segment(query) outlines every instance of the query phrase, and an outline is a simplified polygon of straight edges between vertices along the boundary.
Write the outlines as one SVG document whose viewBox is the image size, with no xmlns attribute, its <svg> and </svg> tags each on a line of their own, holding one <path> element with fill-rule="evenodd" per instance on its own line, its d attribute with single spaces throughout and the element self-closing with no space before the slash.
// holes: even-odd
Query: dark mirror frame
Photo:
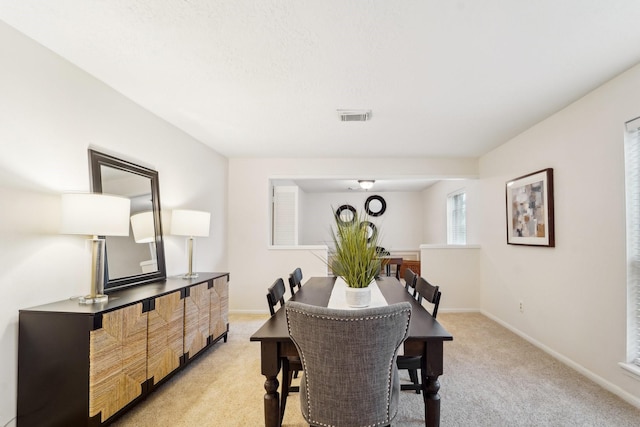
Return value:
<svg viewBox="0 0 640 427">
<path fill-rule="evenodd" d="M 157 171 L 150 169 L 110 155 L 89 149 L 89 170 L 91 178 L 91 191 L 97 193 L 102 193 L 102 185 L 101 166 L 105 166 L 149 178 L 151 182 L 152 201 L 155 231 L 156 240 L 155 238 L 158 270 L 153 272 L 139 274 L 130 276 L 115 278 L 109 277 L 108 258 L 108 242 L 106 246 L 105 265 L 105 292 L 107 293 L 118 288 L 148 283 L 166 279 L 166 270 L 160 207 L 159 186 L 158 175 Z"/>
</svg>

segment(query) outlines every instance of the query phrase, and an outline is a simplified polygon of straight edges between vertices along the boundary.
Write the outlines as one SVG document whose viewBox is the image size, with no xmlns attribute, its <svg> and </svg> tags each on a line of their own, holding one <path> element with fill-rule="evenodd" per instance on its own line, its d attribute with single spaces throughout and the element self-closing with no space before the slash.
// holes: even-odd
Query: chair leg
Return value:
<svg viewBox="0 0 640 427">
<path fill-rule="evenodd" d="M 293 377 L 294 379 L 293 371 L 289 370 L 288 375 L 288 388 L 289 392 L 291 392 L 298 391 L 297 386 L 291 386 L 292 382 Z"/>
<path fill-rule="evenodd" d="M 280 422 L 282 422 L 284 415 L 286 404 L 287 397 L 289 392 L 289 388 L 291 383 L 292 374 L 289 369 L 289 363 L 287 359 L 283 357 L 282 362 L 282 388 L 280 410 L 281 408 L 280 418 Z"/>
<path fill-rule="evenodd" d="M 409 369 L 408 371 L 409 373 L 410 379 L 415 386 L 417 387 L 415 391 L 416 391 L 416 394 L 420 394 L 419 382 L 418 377 L 417 370 L 413 369 Z"/>
</svg>

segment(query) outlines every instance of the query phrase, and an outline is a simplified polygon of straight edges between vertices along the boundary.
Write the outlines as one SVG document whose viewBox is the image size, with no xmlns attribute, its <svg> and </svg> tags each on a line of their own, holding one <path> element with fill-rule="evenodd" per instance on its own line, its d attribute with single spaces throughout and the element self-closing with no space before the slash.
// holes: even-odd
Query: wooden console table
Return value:
<svg viewBox="0 0 640 427">
<path fill-rule="evenodd" d="M 109 293 L 109 302 L 83 306 L 74 300 L 65 300 L 21 310 L 19 316 L 17 427 L 39 426 L 106 426 L 185 366 L 205 349 L 221 339 L 227 340 L 228 328 L 228 289 L 229 273 L 202 273 L 195 279 L 172 278 Z"/>
</svg>

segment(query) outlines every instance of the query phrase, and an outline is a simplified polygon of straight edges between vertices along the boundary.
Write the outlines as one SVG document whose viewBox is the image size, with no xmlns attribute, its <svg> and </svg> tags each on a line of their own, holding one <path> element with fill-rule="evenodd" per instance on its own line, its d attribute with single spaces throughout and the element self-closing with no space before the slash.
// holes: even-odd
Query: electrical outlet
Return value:
<svg viewBox="0 0 640 427">
<path fill-rule="evenodd" d="M 524 312 L 524 308 L 523 303 L 521 300 L 519 303 L 519 310 L 522 314 Z"/>
</svg>

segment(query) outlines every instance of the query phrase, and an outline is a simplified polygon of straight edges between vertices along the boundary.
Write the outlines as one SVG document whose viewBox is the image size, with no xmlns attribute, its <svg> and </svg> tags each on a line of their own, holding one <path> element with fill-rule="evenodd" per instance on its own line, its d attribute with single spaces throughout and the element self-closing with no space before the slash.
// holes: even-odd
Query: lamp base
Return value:
<svg viewBox="0 0 640 427">
<path fill-rule="evenodd" d="M 198 273 L 188 273 L 184 275 L 181 277 L 184 279 L 189 279 L 196 278 L 198 277 Z"/>
<path fill-rule="evenodd" d="M 108 295 L 100 294 L 96 294 L 98 295 L 88 295 L 80 297 L 78 299 L 79 304 L 90 304 L 107 302 L 108 300 Z"/>
</svg>

